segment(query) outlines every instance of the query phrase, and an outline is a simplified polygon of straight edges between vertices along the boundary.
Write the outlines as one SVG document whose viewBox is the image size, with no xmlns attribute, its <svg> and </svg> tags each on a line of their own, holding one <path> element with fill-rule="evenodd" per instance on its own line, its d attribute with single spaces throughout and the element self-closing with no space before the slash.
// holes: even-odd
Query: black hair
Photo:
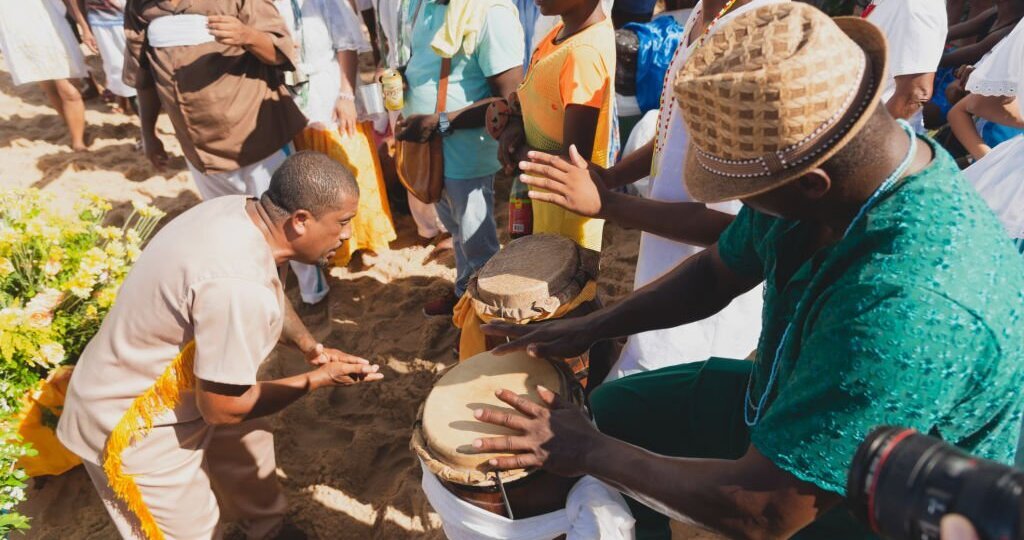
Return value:
<svg viewBox="0 0 1024 540">
<path fill-rule="evenodd" d="M 864 169 L 868 164 L 877 162 L 886 150 L 884 142 L 880 140 L 879 133 L 889 133 L 885 124 L 893 122 L 884 104 L 879 104 L 861 130 L 842 148 L 822 165 L 821 169 L 828 173 L 831 178 L 842 181 L 850 177 L 861 175 Z"/>
<path fill-rule="evenodd" d="M 299 210 L 305 210 L 318 218 L 325 213 L 339 209 L 343 200 L 360 196 L 358 186 L 352 174 L 346 167 L 322 153 L 311 151 L 300 151 L 288 157 L 272 176 L 269 188 L 261 197 L 261 201 L 268 211 L 278 210 L 279 216 L 290 215 Z"/>
</svg>

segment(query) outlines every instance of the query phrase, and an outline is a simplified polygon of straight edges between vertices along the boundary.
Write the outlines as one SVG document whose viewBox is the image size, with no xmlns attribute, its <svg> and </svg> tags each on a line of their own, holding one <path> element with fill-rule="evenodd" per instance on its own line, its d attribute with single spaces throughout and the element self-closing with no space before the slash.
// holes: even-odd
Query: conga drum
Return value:
<svg viewBox="0 0 1024 540">
<path fill-rule="evenodd" d="M 540 324 L 554 319 L 586 315 L 600 308 L 596 293 L 596 280 L 600 254 L 582 247 L 566 237 L 552 234 L 536 234 L 513 240 L 487 262 L 469 282 L 466 293 L 471 299 L 473 310 L 483 322 L 502 321 L 520 324 Z M 589 352 L 579 357 L 564 359 L 585 387 L 590 364 Z M 486 349 L 490 350 L 504 342 L 504 338 L 489 336 L 485 339 Z"/>
<path fill-rule="evenodd" d="M 582 403 L 582 391 L 564 365 L 519 353 L 497 356 L 488 351 L 450 367 L 437 381 L 420 410 L 413 432 L 411 446 L 429 473 L 435 476 L 445 489 L 463 501 L 497 515 L 512 519 L 522 519 L 554 512 L 565 507 L 567 495 L 579 478 L 565 478 L 540 470 L 515 470 L 499 472 L 489 470 L 488 460 L 505 454 L 477 453 L 471 444 L 475 439 L 516 434 L 510 429 L 478 421 L 474 416 L 475 409 L 488 408 L 520 414 L 495 396 L 495 391 L 506 388 L 537 403 L 541 402 L 535 387 L 541 385 L 578 404 Z"/>
</svg>

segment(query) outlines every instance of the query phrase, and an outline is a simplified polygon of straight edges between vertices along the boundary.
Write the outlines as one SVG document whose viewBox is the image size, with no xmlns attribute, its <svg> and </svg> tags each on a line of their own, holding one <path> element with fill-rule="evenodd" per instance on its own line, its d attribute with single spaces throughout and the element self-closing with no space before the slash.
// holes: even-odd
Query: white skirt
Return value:
<svg viewBox="0 0 1024 540">
<path fill-rule="evenodd" d="M 1024 135 L 1020 135 L 997 146 L 986 156 L 963 171 L 968 180 L 986 201 L 1002 222 L 1010 236 L 1015 239 L 1024 238 Z"/>
<path fill-rule="evenodd" d="M 93 32 L 102 58 L 107 88 L 114 94 L 121 97 L 134 97 L 136 93 L 135 89 L 125 84 L 122 79 L 126 41 L 123 25 L 93 25 Z"/>
<path fill-rule="evenodd" d="M 16 86 L 39 81 L 56 80 L 86 77 L 87 71 L 82 52 L 69 24 L 64 17 L 65 9 L 61 0 L 29 0 L 22 2 L 6 1 L 0 2 L 0 49 Z"/>
</svg>

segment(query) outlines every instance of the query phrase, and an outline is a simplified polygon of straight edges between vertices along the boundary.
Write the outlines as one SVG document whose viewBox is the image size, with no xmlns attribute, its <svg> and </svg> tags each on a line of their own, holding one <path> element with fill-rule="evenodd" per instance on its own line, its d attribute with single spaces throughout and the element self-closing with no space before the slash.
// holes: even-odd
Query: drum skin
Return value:
<svg viewBox="0 0 1024 540">
<path fill-rule="evenodd" d="M 485 352 L 464 361 L 447 370 L 438 380 L 423 406 L 414 433 L 412 446 L 428 468 L 449 491 L 468 503 L 498 515 L 508 517 L 500 490 L 495 481 L 495 473 L 489 471 L 487 460 L 509 454 L 477 453 L 471 444 L 476 438 L 516 434 L 512 430 L 475 420 L 474 411 L 483 407 L 520 414 L 495 396 L 497 390 L 506 388 L 536 403 L 541 402 L 535 386 L 541 385 L 558 392 L 575 403 L 583 403 L 580 388 L 564 365 L 518 353 L 500 356 Z M 563 478 L 541 470 L 520 470 L 500 473 L 513 515 L 517 520 L 549 513 L 564 508 L 568 493 L 579 478 Z"/>
</svg>

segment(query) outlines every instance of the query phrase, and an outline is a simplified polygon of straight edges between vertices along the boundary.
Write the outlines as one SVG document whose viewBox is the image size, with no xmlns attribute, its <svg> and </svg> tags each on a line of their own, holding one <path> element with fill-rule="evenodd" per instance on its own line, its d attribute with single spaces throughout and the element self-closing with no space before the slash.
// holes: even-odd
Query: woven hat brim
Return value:
<svg viewBox="0 0 1024 540">
<path fill-rule="evenodd" d="M 772 176 L 763 177 L 754 182 L 749 179 L 739 179 L 710 172 L 699 164 L 693 142 L 689 142 L 684 168 L 685 187 L 694 200 L 706 203 L 716 203 L 754 196 L 771 191 L 799 178 L 808 172 L 819 167 L 844 147 L 862 130 L 881 102 L 881 96 L 885 88 L 885 77 L 888 69 L 887 42 L 884 34 L 875 24 L 858 17 L 838 17 L 833 19 L 837 26 L 863 50 L 870 61 L 870 74 L 873 79 L 873 85 L 866 107 L 849 129 L 830 147 L 801 165 Z"/>
</svg>

